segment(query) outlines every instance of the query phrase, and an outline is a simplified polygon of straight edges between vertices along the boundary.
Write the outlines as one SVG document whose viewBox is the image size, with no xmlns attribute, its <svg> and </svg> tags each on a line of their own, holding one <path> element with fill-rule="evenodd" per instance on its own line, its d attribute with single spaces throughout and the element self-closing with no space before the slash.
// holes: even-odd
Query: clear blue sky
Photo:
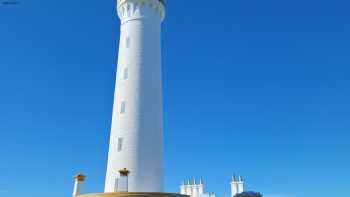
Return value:
<svg viewBox="0 0 350 197">
<path fill-rule="evenodd" d="M 177 192 L 181 178 L 204 176 L 208 191 L 217 193 L 219 197 L 229 197 L 229 183 L 232 172 L 246 176 L 247 189 L 261 192 L 270 196 L 307 197 L 346 196 L 350 194 L 350 35 L 350 3 L 345 0 L 245 0 L 209 1 L 169 0 L 166 19 L 163 25 L 163 67 L 165 115 L 165 155 L 166 191 Z M 70 196 L 73 188 L 72 176 L 81 171 L 87 175 L 86 192 L 98 192 L 103 190 L 116 68 L 116 58 L 119 34 L 119 21 L 115 11 L 115 0 L 85 0 L 19 0 L 18 5 L 0 5 L 0 196 L 20 197 L 24 196 L 49 197 Z"/>
</svg>

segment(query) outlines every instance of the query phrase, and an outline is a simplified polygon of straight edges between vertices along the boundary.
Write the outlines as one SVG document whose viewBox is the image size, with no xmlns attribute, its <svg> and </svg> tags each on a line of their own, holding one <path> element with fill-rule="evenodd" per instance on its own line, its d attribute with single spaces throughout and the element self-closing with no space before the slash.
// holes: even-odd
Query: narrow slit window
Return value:
<svg viewBox="0 0 350 197">
<path fill-rule="evenodd" d="M 130 38 L 127 36 L 125 41 L 126 47 L 127 48 L 131 47 L 130 46 Z"/>
<path fill-rule="evenodd" d="M 119 137 L 121 138 L 118 138 L 118 142 L 117 149 L 119 153 L 122 149 L 123 143 L 123 138 Z"/>
<path fill-rule="evenodd" d="M 122 101 L 120 111 L 120 113 L 125 113 L 126 109 L 126 105 L 125 101 Z"/>
<path fill-rule="evenodd" d="M 123 78 L 124 80 L 128 79 L 128 68 L 124 68 Z"/>
</svg>

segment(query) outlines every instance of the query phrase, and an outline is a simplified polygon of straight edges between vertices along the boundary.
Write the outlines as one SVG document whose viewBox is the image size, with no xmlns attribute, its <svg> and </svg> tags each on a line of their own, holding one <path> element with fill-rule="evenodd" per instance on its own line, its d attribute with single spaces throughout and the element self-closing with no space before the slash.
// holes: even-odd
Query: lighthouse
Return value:
<svg viewBox="0 0 350 197">
<path fill-rule="evenodd" d="M 201 177 L 198 185 L 195 178 L 192 184 L 189 178 L 187 183 L 183 182 L 180 187 L 180 194 L 163 192 L 163 118 L 162 95 L 161 60 L 161 24 L 165 17 L 165 0 L 117 0 L 117 12 L 120 19 L 120 37 L 115 90 L 108 156 L 104 193 L 84 193 L 83 186 L 86 177 L 81 173 L 74 177 L 73 197 L 217 197 L 212 193 L 205 192 L 203 179 Z M 261 197 L 260 193 L 244 192 L 244 184 L 242 176 L 237 180 L 234 175 L 231 184 L 231 197 L 245 196 L 250 197 Z"/>
<path fill-rule="evenodd" d="M 74 181 L 73 197 L 189 197 L 184 195 L 172 193 L 163 193 L 163 118 L 162 95 L 161 62 L 161 25 L 165 15 L 165 0 L 117 0 L 117 12 L 120 19 L 120 37 L 116 80 L 108 156 L 104 193 L 85 193 L 82 190 L 83 183 L 85 176 L 81 175 L 79 179 L 75 177 Z"/>
<path fill-rule="evenodd" d="M 120 21 L 120 35 L 116 82 L 114 99 L 107 168 L 105 183 L 105 192 L 117 192 L 124 191 L 126 187 L 128 192 L 163 192 L 163 129 L 161 65 L 161 24 L 165 16 L 165 4 L 164 0 L 117 0 L 117 10 Z M 127 178 L 119 173 L 123 169 L 128 171 Z"/>
</svg>

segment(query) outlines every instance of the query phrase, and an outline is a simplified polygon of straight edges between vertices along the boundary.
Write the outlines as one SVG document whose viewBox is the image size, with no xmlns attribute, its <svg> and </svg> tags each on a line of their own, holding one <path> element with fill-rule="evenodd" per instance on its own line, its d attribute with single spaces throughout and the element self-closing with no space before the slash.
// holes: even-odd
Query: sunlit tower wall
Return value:
<svg viewBox="0 0 350 197">
<path fill-rule="evenodd" d="M 130 171 L 128 179 L 128 192 L 163 192 L 163 131 L 161 61 L 161 24 L 165 16 L 165 5 L 164 0 L 117 0 L 117 11 L 121 22 L 120 31 L 120 36 L 116 83 L 109 148 L 107 170 L 105 184 L 105 192 L 114 192 L 118 191 L 119 170 L 125 168 Z"/>
</svg>

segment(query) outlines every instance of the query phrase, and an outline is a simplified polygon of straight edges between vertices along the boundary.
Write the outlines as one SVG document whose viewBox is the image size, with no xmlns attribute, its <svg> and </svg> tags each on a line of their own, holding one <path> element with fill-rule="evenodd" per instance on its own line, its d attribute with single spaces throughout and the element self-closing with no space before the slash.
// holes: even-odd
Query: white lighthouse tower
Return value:
<svg viewBox="0 0 350 197">
<path fill-rule="evenodd" d="M 121 23 L 120 32 L 119 53 L 117 69 L 116 86 L 114 101 L 107 170 L 105 184 L 105 192 L 113 192 L 124 191 L 126 187 L 128 192 L 163 192 L 163 140 L 161 68 L 161 45 L 160 41 L 161 29 L 161 24 L 165 14 L 165 9 L 164 0 L 117 0 L 117 10 Z M 122 168 L 128 171 L 127 178 L 122 177 L 119 172 Z M 127 180 L 127 186 L 121 184 Z"/>
</svg>

